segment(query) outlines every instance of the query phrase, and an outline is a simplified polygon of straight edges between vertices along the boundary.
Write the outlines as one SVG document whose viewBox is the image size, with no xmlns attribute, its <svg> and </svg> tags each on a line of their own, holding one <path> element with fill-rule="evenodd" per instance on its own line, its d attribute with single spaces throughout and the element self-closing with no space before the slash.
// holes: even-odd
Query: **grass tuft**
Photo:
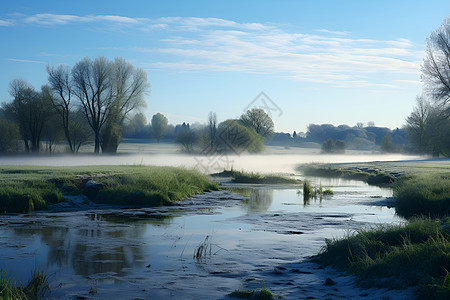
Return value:
<svg viewBox="0 0 450 300">
<path fill-rule="evenodd" d="M 429 291 L 434 289 L 436 293 L 443 294 L 450 296 L 448 271 L 450 267 L 450 245 L 448 232 L 441 231 L 441 221 L 432 219 L 419 218 L 412 220 L 404 225 L 391 226 L 381 225 L 375 228 L 362 230 L 352 233 L 341 239 L 326 240 L 326 245 L 320 254 L 313 258 L 323 265 L 331 265 L 356 276 L 358 283 L 364 287 L 381 287 L 395 289 L 401 289 L 413 286 L 420 286 L 419 292 Z"/>
<path fill-rule="evenodd" d="M 447 216 L 450 211 L 450 180 L 448 176 L 440 175 L 433 175 L 422 175 L 413 177 L 409 177 L 399 182 L 394 189 L 394 196 L 396 199 L 396 209 L 398 214 L 408 217 L 416 215 L 437 216 Z"/>
</svg>

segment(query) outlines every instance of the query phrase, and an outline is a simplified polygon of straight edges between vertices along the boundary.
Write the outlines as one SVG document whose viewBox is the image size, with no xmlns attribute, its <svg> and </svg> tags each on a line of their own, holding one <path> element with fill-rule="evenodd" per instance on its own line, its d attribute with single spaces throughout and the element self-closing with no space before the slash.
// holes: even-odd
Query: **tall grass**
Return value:
<svg viewBox="0 0 450 300">
<path fill-rule="evenodd" d="M 448 175 L 428 174 L 408 178 L 400 181 L 396 186 L 394 190 L 394 196 L 396 199 L 396 205 L 397 213 L 404 216 L 420 215 L 441 216 L 445 216 L 449 214 L 450 210 L 450 180 Z"/>
<path fill-rule="evenodd" d="M 405 225 L 391 226 L 379 226 L 375 228 L 362 230 L 352 233 L 341 239 L 327 240 L 323 251 L 313 259 L 324 265 L 332 265 L 350 274 L 354 274 L 361 285 L 365 287 L 380 287 L 396 289 L 401 289 L 413 286 L 420 286 L 419 293 L 425 291 L 429 293 L 434 290 L 434 294 L 450 297 L 450 291 L 448 282 L 449 276 L 447 271 L 450 270 L 450 254 L 449 232 L 440 230 L 441 220 L 423 219 L 413 219 Z"/>
<path fill-rule="evenodd" d="M 199 193 L 218 189 L 218 185 L 214 183 L 198 172 L 181 168 L 169 167 L 139 166 L 96 166 L 74 167 L 47 167 L 1 166 L 0 171 L 0 213 L 9 213 L 26 212 L 46 208 L 48 204 L 63 201 L 63 193 L 80 194 L 85 190 L 86 181 L 90 180 L 99 187 L 98 191 L 90 196 L 92 201 L 99 203 L 106 203 L 128 205 L 145 205 L 150 206 L 170 204 Z"/>
<path fill-rule="evenodd" d="M 45 296 L 51 290 L 48 283 L 48 278 L 43 271 L 39 271 L 36 267 L 31 274 L 30 279 L 24 287 L 22 284 L 17 284 L 11 274 L 7 274 L 4 269 L 0 269 L 0 299 L 18 299 L 22 300 L 31 299 L 39 299 Z"/>
</svg>

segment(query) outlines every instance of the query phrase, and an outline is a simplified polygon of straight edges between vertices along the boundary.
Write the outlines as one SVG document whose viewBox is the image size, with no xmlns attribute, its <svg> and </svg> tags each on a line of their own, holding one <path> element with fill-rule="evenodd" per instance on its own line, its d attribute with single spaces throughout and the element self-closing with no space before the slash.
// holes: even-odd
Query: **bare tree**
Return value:
<svg viewBox="0 0 450 300">
<path fill-rule="evenodd" d="M 425 59 L 422 68 L 422 76 L 425 86 L 426 91 L 439 103 L 447 110 L 447 115 L 450 115 L 450 112 L 447 105 L 450 100 L 450 17 L 447 17 L 436 31 L 431 34 L 428 40 Z"/>
<path fill-rule="evenodd" d="M 61 119 L 65 136 L 67 141 L 69 145 L 70 150 L 73 154 L 75 151 L 75 146 L 73 141 L 71 138 L 70 126 L 72 122 L 70 120 L 71 107 L 71 103 L 73 92 L 72 80 L 71 80 L 69 67 L 67 66 L 60 65 L 56 67 L 47 66 L 48 79 L 49 83 L 52 93 L 52 102 L 53 106 L 58 113 Z"/>
<path fill-rule="evenodd" d="M 83 59 L 74 66 L 72 70 L 73 83 L 74 93 L 80 102 L 83 109 L 83 111 L 94 134 L 94 152 L 99 154 L 100 146 L 100 131 L 107 120 L 112 106 L 113 101 L 111 85 L 111 63 L 104 57 L 98 57 L 93 61 L 88 58 Z"/>
</svg>

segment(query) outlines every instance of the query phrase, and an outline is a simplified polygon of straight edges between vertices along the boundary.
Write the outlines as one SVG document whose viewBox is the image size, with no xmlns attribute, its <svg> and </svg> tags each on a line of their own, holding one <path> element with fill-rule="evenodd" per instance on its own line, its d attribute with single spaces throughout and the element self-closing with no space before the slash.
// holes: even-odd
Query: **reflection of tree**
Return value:
<svg viewBox="0 0 450 300">
<path fill-rule="evenodd" d="M 37 220 L 32 226 L 14 228 L 14 234 L 20 237 L 39 236 L 42 243 L 48 246 L 47 267 L 55 267 L 59 269 L 72 268 L 77 275 L 87 276 L 98 273 L 112 272 L 120 276 L 124 275 L 126 269 L 138 267 L 144 265 L 144 255 L 141 241 L 149 223 L 140 221 L 119 223 L 106 221 L 101 217 L 97 215 L 93 217 L 80 216 L 74 219 L 61 220 L 53 219 L 50 224 L 45 219 Z M 162 224 L 167 223 L 161 219 Z"/>
<path fill-rule="evenodd" d="M 245 207 L 250 213 L 251 211 L 262 212 L 267 211 L 272 204 L 273 200 L 273 190 L 269 189 L 252 189 L 251 192 L 250 197 L 246 202 L 245 200 L 246 205 Z"/>
</svg>

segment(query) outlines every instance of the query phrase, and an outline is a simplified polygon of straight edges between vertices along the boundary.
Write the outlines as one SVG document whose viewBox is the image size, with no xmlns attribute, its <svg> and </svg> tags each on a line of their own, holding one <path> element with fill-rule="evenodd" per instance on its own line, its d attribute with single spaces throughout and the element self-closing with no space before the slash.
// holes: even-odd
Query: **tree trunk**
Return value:
<svg viewBox="0 0 450 300">
<path fill-rule="evenodd" d="M 99 132 L 97 131 L 95 131 L 95 145 L 94 152 L 95 154 L 99 154 L 100 150 L 100 141 Z"/>
</svg>

